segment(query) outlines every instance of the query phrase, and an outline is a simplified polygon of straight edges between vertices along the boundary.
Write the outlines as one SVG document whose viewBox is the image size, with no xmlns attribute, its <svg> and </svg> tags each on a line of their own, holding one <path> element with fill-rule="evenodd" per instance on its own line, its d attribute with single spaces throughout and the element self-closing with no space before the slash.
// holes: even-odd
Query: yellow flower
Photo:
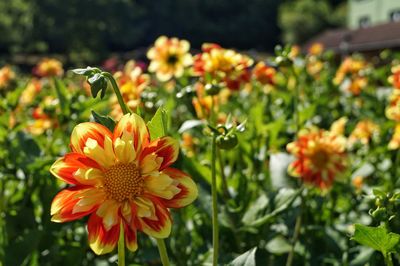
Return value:
<svg viewBox="0 0 400 266">
<path fill-rule="evenodd" d="M 189 53 L 190 45 L 188 41 L 184 40 L 180 40 L 176 38 L 168 38 L 165 36 L 160 36 L 156 41 L 153 47 L 147 52 L 147 56 L 151 62 L 148 69 L 150 72 L 154 72 L 159 80 L 164 82 L 167 81 L 173 77 L 180 78 L 184 73 L 184 69 L 192 65 L 193 61 L 191 54 Z"/>
<path fill-rule="evenodd" d="M 318 78 L 320 73 L 322 70 L 324 66 L 324 63 L 316 57 L 309 57 L 309 60 L 308 58 L 307 63 L 306 68 L 309 75 L 314 77 L 317 78 Z"/>
<path fill-rule="evenodd" d="M 88 122 L 77 125 L 74 129 L 71 136 L 71 151 L 55 162 L 50 169 L 53 175 L 71 186 L 60 191 L 53 200 L 51 207 L 52 222 L 68 222 L 88 216 L 88 231 L 89 245 L 96 254 L 105 254 L 113 251 L 117 244 L 122 227 L 125 238 L 125 243 L 127 248 L 132 251 L 137 250 L 137 232 L 139 231 L 155 238 L 165 238 L 169 236 L 172 228 L 172 220 L 169 208 L 179 208 L 187 206 L 195 200 L 198 194 L 197 187 L 189 175 L 170 166 L 178 159 L 179 145 L 175 139 L 165 136 L 151 141 L 148 129 L 143 119 L 135 114 L 127 114 L 122 117 L 112 132 L 101 124 Z"/>
<path fill-rule="evenodd" d="M 141 94 L 145 88 L 149 86 L 150 82 L 150 77 L 148 74 L 144 74 L 141 68 L 132 60 L 131 60 L 126 63 L 123 71 L 119 71 L 114 74 L 114 76 L 118 84 L 123 98 L 125 102 L 131 110 L 136 110 L 136 108 L 140 106 L 141 102 Z M 118 102 L 117 98 L 114 93 L 110 100 L 112 106 L 112 110 L 111 114 L 114 118 L 119 119 L 122 117 L 123 113 Z"/>
<path fill-rule="evenodd" d="M 311 55 L 316 56 L 321 54 L 324 50 L 324 45 L 321 43 L 313 43 L 309 49 L 309 55 Z"/>
<path fill-rule="evenodd" d="M 379 133 L 379 126 L 373 122 L 369 120 L 363 120 L 359 122 L 358 122 L 355 128 L 351 134 L 350 135 L 348 140 L 349 140 L 350 145 L 358 141 L 365 145 L 368 144 L 369 141 L 372 136 Z"/>
<path fill-rule="evenodd" d="M 391 140 L 390 141 L 388 145 L 388 148 L 391 150 L 399 149 L 400 145 L 400 124 L 397 124 L 395 128 L 395 130 Z"/>
<path fill-rule="evenodd" d="M 11 68 L 10 66 L 5 66 L 0 69 L 0 89 L 7 88 L 5 87 L 9 86 L 10 82 L 15 79 L 15 73 Z"/>
<path fill-rule="evenodd" d="M 33 120 L 33 121 L 29 122 L 27 127 L 27 131 L 33 135 L 39 135 L 43 134 L 46 130 L 51 128 L 55 126 L 55 125 L 51 119 L 48 115 L 44 113 L 43 109 L 39 107 L 38 107 L 33 110 L 32 116 Z"/>
<path fill-rule="evenodd" d="M 62 76 L 64 72 L 62 63 L 58 60 L 53 58 L 43 58 L 37 65 L 34 69 L 34 74 L 38 75 L 40 77 Z"/>
<path fill-rule="evenodd" d="M 346 117 L 342 117 L 337 120 L 333 122 L 330 128 L 330 132 L 331 132 L 336 135 L 344 135 L 345 129 L 345 125 L 347 124 L 348 120 L 348 118 Z"/>
</svg>

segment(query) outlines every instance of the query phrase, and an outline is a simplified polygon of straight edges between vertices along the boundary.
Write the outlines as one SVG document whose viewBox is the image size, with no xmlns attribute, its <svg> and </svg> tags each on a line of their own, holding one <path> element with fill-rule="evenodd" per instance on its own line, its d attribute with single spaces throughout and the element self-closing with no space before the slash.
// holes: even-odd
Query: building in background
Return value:
<svg viewBox="0 0 400 266">
<path fill-rule="evenodd" d="M 348 28 L 353 29 L 364 28 L 386 23 L 395 22 L 400 22 L 400 0 L 348 0 Z"/>
<path fill-rule="evenodd" d="M 380 50 L 388 48 L 393 49 L 400 49 L 400 0 L 348 0 L 348 28 L 345 28 L 326 31 L 307 42 L 304 46 L 306 50 L 313 43 L 322 43 L 326 48 L 334 51 L 339 54 L 344 55 L 355 52 L 373 53 Z"/>
</svg>

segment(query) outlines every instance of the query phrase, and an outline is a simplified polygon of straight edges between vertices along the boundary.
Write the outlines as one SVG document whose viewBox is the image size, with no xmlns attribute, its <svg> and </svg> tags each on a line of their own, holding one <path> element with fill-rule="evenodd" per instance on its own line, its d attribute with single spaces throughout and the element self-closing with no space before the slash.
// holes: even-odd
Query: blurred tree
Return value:
<svg viewBox="0 0 400 266">
<path fill-rule="evenodd" d="M 346 7 L 346 1 L 340 1 L 338 0 L 330 2 L 326 0 L 298 0 L 294 1 L 288 1 L 281 5 L 279 9 L 279 25 L 282 30 L 282 37 L 284 42 L 291 43 L 302 43 L 311 37 L 325 29 L 330 28 L 344 26 L 346 25 L 346 16 L 347 12 Z"/>
<path fill-rule="evenodd" d="M 0 32 L 3 36 L 0 40 L 0 51 L 3 55 L 11 53 L 60 53 L 67 54 L 69 59 L 76 63 L 88 63 L 97 62 L 108 55 L 110 51 L 121 52 L 148 46 L 161 34 L 188 39 L 196 49 L 204 42 L 217 42 L 224 46 L 245 49 L 257 48 L 263 50 L 271 50 L 278 41 L 279 31 L 276 21 L 279 0 L 162 0 L 156 1 L 134 0 L 88 0 L 84 1 L 76 0 L 63 1 L 59 0 L 0 0 Z"/>
</svg>

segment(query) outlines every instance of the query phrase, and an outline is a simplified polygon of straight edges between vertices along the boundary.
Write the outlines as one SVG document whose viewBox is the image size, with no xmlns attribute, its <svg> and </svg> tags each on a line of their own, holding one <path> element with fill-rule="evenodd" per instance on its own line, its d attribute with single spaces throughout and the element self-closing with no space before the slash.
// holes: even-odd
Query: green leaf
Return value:
<svg viewBox="0 0 400 266">
<path fill-rule="evenodd" d="M 152 140 L 165 136 L 167 134 L 168 126 L 168 115 L 165 110 L 163 110 L 161 106 L 156 112 L 152 119 L 147 123 L 147 127 L 148 127 L 150 133 L 151 139 Z"/>
<path fill-rule="evenodd" d="M 90 76 L 94 74 L 94 73 L 98 73 L 101 72 L 100 69 L 93 67 L 89 67 L 89 66 L 86 68 L 80 68 L 72 70 L 73 73 L 80 75 Z"/>
<path fill-rule="evenodd" d="M 257 247 L 255 247 L 250 250 L 244 253 L 233 260 L 229 265 L 232 266 L 255 266 L 256 264 L 255 255 Z"/>
<path fill-rule="evenodd" d="M 270 253 L 274 254 L 278 254 L 278 255 L 290 252 L 292 247 L 288 241 L 287 239 L 286 239 L 282 236 L 277 236 L 267 243 L 266 248 Z"/>
<path fill-rule="evenodd" d="M 389 232 L 385 227 L 381 226 L 377 227 L 373 227 L 365 226 L 361 224 L 355 224 L 355 231 L 354 235 L 351 239 L 356 241 L 361 244 L 372 248 L 385 254 L 389 252 L 394 252 L 395 248 L 399 243 L 400 239 L 400 235 L 395 233 Z"/>
<path fill-rule="evenodd" d="M 91 88 L 91 92 L 93 97 L 96 98 L 99 92 L 101 91 L 101 93 L 100 98 L 104 98 L 105 94 L 108 84 L 106 79 L 101 73 L 97 73 L 87 79 L 89 84 L 90 84 Z"/>
<path fill-rule="evenodd" d="M 195 127 L 197 127 L 201 125 L 204 125 L 204 122 L 200 120 L 188 120 L 184 122 L 179 129 L 178 133 L 182 133 Z"/>
<path fill-rule="evenodd" d="M 116 123 L 112 118 L 108 116 L 104 116 L 97 113 L 93 110 L 91 112 L 93 117 L 95 121 L 96 122 L 101 124 L 108 128 L 111 131 L 113 131 L 115 127 Z"/>
<path fill-rule="evenodd" d="M 64 83 L 60 79 L 54 78 L 54 82 L 57 95 L 58 99 L 59 99 L 60 105 L 62 112 L 64 115 L 68 115 L 69 114 L 68 101 L 68 92 L 66 88 Z"/>
</svg>

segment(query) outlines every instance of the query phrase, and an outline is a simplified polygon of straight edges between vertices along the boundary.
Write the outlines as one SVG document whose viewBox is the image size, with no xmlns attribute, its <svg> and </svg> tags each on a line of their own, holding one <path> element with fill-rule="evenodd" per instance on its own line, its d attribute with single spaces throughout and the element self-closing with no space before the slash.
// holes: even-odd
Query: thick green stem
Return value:
<svg viewBox="0 0 400 266">
<path fill-rule="evenodd" d="M 219 241 L 218 236 L 219 232 L 218 223 L 218 219 L 217 198 L 217 194 L 216 173 L 216 135 L 214 134 L 212 141 L 212 151 L 211 168 L 212 174 L 211 172 L 212 178 L 212 214 L 213 236 L 213 266 L 217 266 L 218 264 L 218 251 Z"/>
<path fill-rule="evenodd" d="M 114 78 L 110 73 L 106 72 L 102 72 L 103 75 L 106 76 L 111 83 L 112 86 L 115 94 L 116 94 L 118 101 L 119 104 L 124 114 L 132 113 L 127 106 L 124 101 L 118 86 Z"/>
<path fill-rule="evenodd" d="M 169 259 L 167 251 L 164 240 L 162 239 L 156 239 L 159 252 L 161 261 L 163 266 L 169 266 Z"/>
<path fill-rule="evenodd" d="M 125 246 L 124 233 L 124 229 L 122 224 L 121 222 L 120 229 L 120 233 L 118 243 L 118 266 L 125 266 Z"/>
<path fill-rule="evenodd" d="M 286 266 L 291 266 L 293 262 L 295 250 L 295 247 L 300 234 L 301 225 L 302 221 L 302 211 L 300 211 L 300 213 L 297 217 L 296 219 L 295 228 L 293 236 L 291 249 L 288 256 L 286 264 Z"/>
<path fill-rule="evenodd" d="M 385 262 L 385 265 L 388 266 L 393 266 L 393 263 L 391 254 L 388 252 L 387 253 L 383 253 L 384 258 Z"/>
</svg>

